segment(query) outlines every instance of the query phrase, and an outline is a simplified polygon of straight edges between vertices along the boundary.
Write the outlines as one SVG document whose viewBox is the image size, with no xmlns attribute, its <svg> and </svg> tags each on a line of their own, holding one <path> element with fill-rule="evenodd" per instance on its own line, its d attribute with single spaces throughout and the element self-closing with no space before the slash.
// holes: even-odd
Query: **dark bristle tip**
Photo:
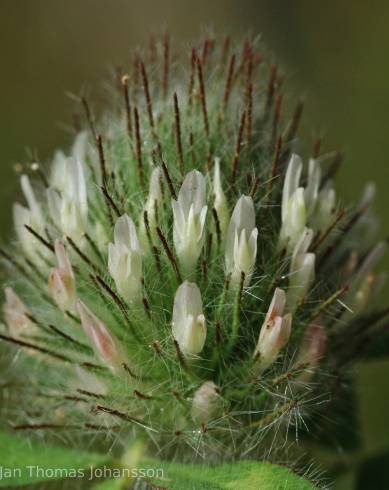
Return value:
<svg viewBox="0 0 389 490">
<path fill-rule="evenodd" d="M 136 397 L 145 400 L 152 400 L 153 397 L 149 395 L 147 395 L 143 393 L 136 389 L 133 392 Z"/>
<path fill-rule="evenodd" d="M 162 231 L 158 226 L 156 229 L 159 238 L 162 244 L 165 251 L 167 257 L 176 275 L 179 282 L 182 282 L 182 279 L 178 264 L 176 259 L 169 245 L 167 240 Z"/>
<path fill-rule="evenodd" d="M 231 176 L 231 181 L 232 185 L 234 185 L 236 180 L 238 168 L 239 160 L 240 156 L 244 130 L 246 121 L 246 111 L 243 111 L 242 116 L 241 114 L 240 122 L 237 139 L 235 148 L 235 152 L 232 163 Z"/>
<path fill-rule="evenodd" d="M 140 124 L 139 115 L 137 107 L 135 107 L 134 110 L 135 129 L 136 145 L 136 151 L 137 165 L 138 175 L 141 187 L 144 188 L 145 184 L 144 175 L 143 161 L 142 150 L 142 145 L 140 133 Z"/>
<path fill-rule="evenodd" d="M 173 199 L 177 200 L 177 197 L 172 180 L 170 176 L 169 171 L 165 162 L 163 161 L 162 160 L 161 164 L 163 172 L 165 178 L 170 192 Z"/>
<path fill-rule="evenodd" d="M 25 224 L 24 226 L 26 230 L 27 230 L 43 245 L 47 248 L 50 252 L 55 253 L 54 246 L 47 240 L 29 225 Z"/>
<path fill-rule="evenodd" d="M 196 57 L 197 69 L 199 83 L 200 95 L 200 100 L 203 117 L 204 127 L 206 139 L 208 140 L 210 135 L 207 105 L 204 78 L 203 65 L 200 58 Z"/>
<path fill-rule="evenodd" d="M 183 149 L 182 144 L 181 127 L 180 116 L 180 112 L 178 102 L 177 94 L 175 91 L 174 96 L 174 104 L 175 124 L 175 128 L 176 142 L 177 152 L 180 170 L 183 176 L 185 172 L 184 166 Z"/>
</svg>

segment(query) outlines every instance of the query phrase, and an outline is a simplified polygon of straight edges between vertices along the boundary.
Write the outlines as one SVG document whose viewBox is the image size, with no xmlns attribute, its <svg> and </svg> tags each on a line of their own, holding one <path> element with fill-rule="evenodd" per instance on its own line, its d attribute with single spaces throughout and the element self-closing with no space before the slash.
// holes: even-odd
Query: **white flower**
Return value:
<svg viewBox="0 0 389 490">
<path fill-rule="evenodd" d="M 296 154 L 292 154 L 289 162 L 285 177 L 282 196 L 281 210 L 282 218 L 282 222 L 284 222 L 286 217 L 288 207 L 291 197 L 296 193 L 294 192 L 298 189 L 303 166 L 301 158 Z"/>
<path fill-rule="evenodd" d="M 149 193 L 143 211 L 146 210 L 150 229 L 151 237 L 153 241 L 157 235 L 156 231 L 158 207 L 162 205 L 163 199 L 162 189 L 161 185 L 162 173 L 160 167 L 155 167 L 151 174 L 149 188 Z M 143 247 L 148 247 L 148 241 L 143 212 L 140 218 L 139 237 Z"/>
<path fill-rule="evenodd" d="M 245 275 L 245 285 L 249 284 L 255 264 L 257 252 L 257 244 L 258 230 L 255 225 L 255 212 L 253 200 L 250 196 L 241 195 L 233 211 L 227 233 L 225 256 L 226 273 L 231 275 L 231 282 L 232 286 L 240 284 L 242 271 Z"/>
<path fill-rule="evenodd" d="M 325 231 L 331 223 L 333 219 L 335 210 L 336 198 L 335 192 L 330 181 L 320 191 L 321 177 L 321 169 L 319 160 L 311 158 L 308 164 L 307 186 L 304 188 L 299 184 L 303 166 L 300 157 L 295 154 L 293 154 L 289 162 L 284 183 L 282 199 L 282 224 L 279 243 L 279 248 L 286 248 L 287 252 L 291 254 L 306 224 L 309 223 L 310 227 L 321 232 Z"/>
<path fill-rule="evenodd" d="M 315 209 L 319 193 L 319 188 L 321 180 L 321 170 L 320 165 L 318 160 L 311 158 L 308 164 L 308 173 L 307 184 L 304 192 L 304 196 L 308 218 L 311 216 Z"/>
<path fill-rule="evenodd" d="M 229 212 L 227 200 L 224 192 L 222 186 L 220 167 L 220 158 L 215 158 L 214 176 L 213 181 L 214 204 L 214 208 L 216 211 L 220 226 L 221 235 L 222 241 L 224 241 L 226 234 L 229 222 L 230 215 Z"/>
<path fill-rule="evenodd" d="M 195 355 L 200 353 L 204 346 L 206 338 L 206 327 L 200 290 L 196 284 L 186 281 L 179 286 L 176 293 L 173 307 L 172 330 L 173 335 L 184 355 Z"/>
<path fill-rule="evenodd" d="M 314 231 L 306 227 L 302 233 L 294 248 L 291 259 L 289 275 L 289 288 L 287 292 L 287 310 L 293 312 L 297 308 L 298 304 L 305 296 L 314 279 L 315 253 L 307 253 L 313 239 Z"/>
<path fill-rule="evenodd" d="M 172 204 L 174 220 L 173 235 L 175 249 L 184 275 L 190 275 L 193 271 L 202 249 L 204 241 L 204 229 L 207 211 L 206 200 L 206 189 L 205 180 L 202 174 L 198 170 L 194 170 L 187 174 L 179 192 L 177 201 L 173 199 Z"/>
<path fill-rule="evenodd" d="M 50 187 L 59 191 L 63 190 L 63 189 L 68 178 L 67 173 L 67 162 L 68 158 L 61 150 L 57 150 L 54 155 L 53 162 L 51 168 L 49 181 L 50 183 Z"/>
<path fill-rule="evenodd" d="M 48 193 L 48 203 L 52 218 L 56 224 L 64 234 L 79 242 L 87 230 L 88 218 L 88 213 L 87 192 L 83 165 L 80 160 L 71 157 L 66 159 L 64 163 L 63 182 L 59 189 L 49 188 Z"/>
<path fill-rule="evenodd" d="M 77 309 L 80 316 L 82 326 L 86 334 L 90 340 L 93 348 L 103 361 L 113 370 L 119 370 L 127 361 L 116 338 L 111 334 L 105 324 L 91 312 L 89 308 L 79 299 L 77 302 Z"/>
<path fill-rule="evenodd" d="M 69 178 L 69 162 L 70 158 L 65 155 L 61 150 L 57 150 L 54 155 L 53 162 L 51 166 L 50 177 L 50 187 L 51 187 L 61 192 L 66 189 Z M 87 156 L 88 135 L 87 131 L 81 131 L 76 137 L 69 156 L 83 163 Z"/>
<path fill-rule="evenodd" d="M 119 294 L 129 302 L 139 299 L 141 292 L 142 262 L 142 253 L 134 223 L 127 215 L 123 215 L 117 221 L 114 228 L 114 243 L 110 243 L 108 247 L 108 266 L 109 272 L 115 282 Z"/>
<path fill-rule="evenodd" d="M 311 220 L 312 226 L 317 230 L 321 232 L 325 232 L 332 223 L 334 219 L 334 216 L 336 208 L 336 195 L 335 190 L 331 187 L 331 183 L 327 183 L 327 184 L 319 193 L 317 199 L 316 206 L 313 212 Z"/>
<path fill-rule="evenodd" d="M 12 334 L 17 336 L 21 334 L 29 334 L 32 327 L 33 327 L 32 323 L 28 317 L 28 310 L 24 303 L 14 291 L 11 287 L 6 287 L 4 291 L 6 300 L 3 306 L 3 312 L 5 321 Z"/>
<path fill-rule="evenodd" d="M 82 163 L 86 159 L 88 151 L 88 141 L 89 137 L 88 135 L 88 131 L 84 130 L 77 134 L 71 149 L 71 156 L 72 156 L 77 160 L 81 161 Z"/>
<path fill-rule="evenodd" d="M 319 161 L 315 159 L 310 159 L 309 161 L 307 185 L 305 189 L 304 195 L 307 213 L 307 219 L 311 227 L 323 233 L 331 224 L 333 220 L 336 207 L 336 196 L 335 191 L 332 186 L 332 182 L 328 179 L 322 189 L 320 191 L 321 177 L 321 170 Z"/>
<path fill-rule="evenodd" d="M 312 229 L 305 227 L 301 235 L 294 248 L 291 259 L 290 274 L 292 274 L 298 268 L 297 263 L 300 256 L 308 252 L 308 250 L 312 242 L 314 235 L 314 233 Z"/>
<path fill-rule="evenodd" d="M 287 308 L 289 312 L 294 312 L 300 302 L 305 296 L 315 277 L 315 253 L 302 253 L 296 255 L 293 262 L 293 268 L 290 272 L 289 279 L 289 287 L 287 293 Z"/>
<path fill-rule="evenodd" d="M 23 193 L 29 207 L 25 207 L 17 203 L 14 204 L 13 210 L 15 230 L 18 238 L 26 255 L 35 262 L 43 264 L 42 257 L 47 257 L 49 253 L 45 247 L 26 229 L 25 225 L 29 226 L 43 237 L 46 237 L 43 215 L 39 204 L 32 189 L 30 181 L 27 175 L 22 175 L 20 180 Z"/>
<path fill-rule="evenodd" d="M 292 252 L 306 225 L 307 220 L 306 217 L 306 210 L 304 198 L 304 188 L 300 187 L 296 189 L 282 209 L 282 222 L 279 243 L 279 248 L 286 248 L 288 253 L 292 253 Z"/>
<path fill-rule="evenodd" d="M 57 239 L 55 242 L 55 251 L 57 259 L 58 267 L 53 268 L 50 272 L 49 277 L 49 288 L 55 301 L 61 310 L 64 312 L 68 311 L 73 312 L 75 311 L 76 297 L 76 291 L 75 280 L 72 266 L 66 252 L 63 242 Z"/>
<path fill-rule="evenodd" d="M 223 405 L 223 401 L 220 394 L 220 390 L 214 382 L 210 381 L 205 381 L 197 390 L 194 394 L 191 410 L 192 418 L 196 421 L 202 423 L 207 423 L 219 414 Z"/>
<path fill-rule="evenodd" d="M 254 358 L 256 358 L 260 369 L 263 370 L 270 366 L 275 360 L 281 349 L 285 346 L 289 339 L 291 331 L 292 319 L 291 313 L 283 315 L 286 302 L 286 296 L 284 291 L 279 288 L 276 288 L 270 305 L 261 329 L 258 342 L 254 354 Z"/>
<path fill-rule="evenodd" d="M 307 219 L 307 215 L 304 196 L 305 192 L 303 187 L 300 187 L 300 179 L 303 168 L 303 162 L 299 156 L 293 153 L 289 161 L 285 176 L 284 185 L 282 190 L 281 213 L 281 228 L 278 249 L 286 248 L 288 253 L 291 253 L 299 238 L 306 224 Z M 307 195 L 314 194 L 314 180 L 312 177 L 312 185 Z"/>
</svg>

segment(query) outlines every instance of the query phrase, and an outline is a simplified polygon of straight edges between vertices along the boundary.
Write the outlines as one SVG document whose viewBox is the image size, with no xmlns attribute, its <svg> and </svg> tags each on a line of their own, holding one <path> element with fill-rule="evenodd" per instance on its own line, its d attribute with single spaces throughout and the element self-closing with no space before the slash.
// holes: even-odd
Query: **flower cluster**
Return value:
<svg viewBox="0 0 389 490">
<path fill-rule="evenodd" d="M 371 343 L 370 328 L 381 329 L 386 314 L 368 310 L 386 278 L 374 270 L 387 245 L 374 242 L 375 220 L 371 210 L 374 191 L 370 184 L 360 202 L 346 210 L 338 203 L 332 182 L 340 155 L 319 154 L 317 141 L 306 166 L 295 151 L 301 102 L 291 116 L 281 117 L 283 80 L 275 66 L 267 67 L 257 43 L 248 39 L 242 47 L 209 39 L 191 51 L 187 81 L 170 61 L 167 37 L 153 49 L 148 62 L 136 55 L 130 73 L 118 76 L 114 107 L 118 107 L 97 122 L 85 97 L 79 102 L 86 111 L 86 129 L 78 133 L 68 156 L 58 151 L 49 167 L 26 167 L 20 181 L 25 205 L 14 204 L 14 219 L 17 244 L 0 249 L 6 272 L 1 339 L 22 353 L 12 365 L 34 390 L 24 390 L 23 410 L 15 411 L 10 397 L 3 409 L 18 427 L 52 426 L 108 433 L 126 447 L 129 438 L 144 432 L 150 436 L 150 451 L 184 458 L 193 452 L 216 459 L 260 454 L 267 445 L 267 437 L 276 423 L 282 430 L 275 430 L 269 438 L 287 437 L 290 422 L 311 413 L 310 400 L 320 400 L 329 389 L 327 379 L 338 377 Z M 161 50 L 164 77 L 159 76 Z"/>
</svg>

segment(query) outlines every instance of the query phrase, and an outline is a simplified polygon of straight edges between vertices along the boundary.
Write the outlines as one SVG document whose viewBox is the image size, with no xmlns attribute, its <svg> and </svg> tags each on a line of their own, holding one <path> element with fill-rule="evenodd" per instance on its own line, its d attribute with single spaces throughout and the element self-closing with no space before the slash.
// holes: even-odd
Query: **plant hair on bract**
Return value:
<svg viewBox="0 0 389 490">
<path fill-rule="evenodd" d="M 259 457 L 269 459 L 293 441 L 319 433 L 331 415 L 331 401 L 336 398 L 353 362 L 363 356 L 387 317 L 387 310 L 379 310 L 372 304 L 386 277 L 374 272 L 387 244 L 375 241 L 376 220 L 371 208 L 374 195 L 374 184 L 368 184 L 359 202 L 344 208 L 336 195 L 332 182 L 342 158 L 338 152 L 321 153 L 319 139 L 304 159 L 299 154 L 298 132 L 304 102 L 286 99 L 285 77 L 255 37 L 237 41 L 208 36 L 189 49 L 177 49 L 166 34 L 160 40 L 152 38 L 149 49 L 135 51 L 130 66 L 117 71 L 106 112 L 96 119 L 87 96 L 78 97 L 81 123 L 69 152 L 57 151 L 49 165 L 26 165 L 20 176 L 23 204 L 14 204 L 15 241 L 1 247 L 4 293 L 0 339 L 9 364 L 3 368 L 2 418 L 15 430 L 31 433 L 42 431 L 50 437 L 96 448 L 107 447 L 120 455 L 136 437 L 143 440 L 149 454 L 182 461 L 204 460 L 215 461 Z"/>
</svg>

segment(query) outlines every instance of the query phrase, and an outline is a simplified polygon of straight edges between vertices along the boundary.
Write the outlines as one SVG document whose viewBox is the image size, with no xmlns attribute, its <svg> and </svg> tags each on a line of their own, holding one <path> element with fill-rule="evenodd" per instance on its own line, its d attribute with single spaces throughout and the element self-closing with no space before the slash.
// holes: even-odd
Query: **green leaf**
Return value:
<svg viewBox="0 0 389 490">
<path fill-rule="evenodd" d="M 90 453 L 46 445 L 20 438 L 19 436 L 4 432 L 0 432 L 0 465 L 2 473 L 0 476 L 0 487 L 15 487 L 45 481 L 63 479 L 69 477 L 78 478 L 89 478 L 89 468 L 98 466 L 107 462 L 107 456 L 102 454 Z"/>
<path fill-rule="evenodd" d="M 311 490 L 315 488 L 313 484 L 284 467 L 266 462 L 245 461 L 241 462 L 214 466 L 205 465 L 170 463 L 150 459 L 139 463 L 132 474 L 142 477 L 156 485 L 169 488 L 169 490 L 259 490 L 272 490 L 276 488 L 284 488 L 290 490 Z M 2 473 L 0 477 L 0 487 L 16 487 L 51 480 L 59 480 L 71 477 L 78 480 L 83 477 L 89 479 L 91 467 L 95 468 L 109 462 L 107 456 L 99 454 L 54 447 L 23 439 L 13 434 L 0 431 L 0 451 L 1 457 L 0 464 Z M 125 478 L 96 482 L 95 490 L 119 490 L 126 481 Z"/>
<path fill-rule="evenodd" d="M 146 472 L 146 476 L 155 485 L 159 485 L 170 490 L 273 490 L 279 488 L 290 490 L 311 490 L 316 487 L 307 480 L 297 475 L 285 467 L 265 462 L 245 461 L 234 463 L 211 466 L 207 465 L 168 463 L 154 460 L 150 460 L 140 465 Z"/>
</svg>

